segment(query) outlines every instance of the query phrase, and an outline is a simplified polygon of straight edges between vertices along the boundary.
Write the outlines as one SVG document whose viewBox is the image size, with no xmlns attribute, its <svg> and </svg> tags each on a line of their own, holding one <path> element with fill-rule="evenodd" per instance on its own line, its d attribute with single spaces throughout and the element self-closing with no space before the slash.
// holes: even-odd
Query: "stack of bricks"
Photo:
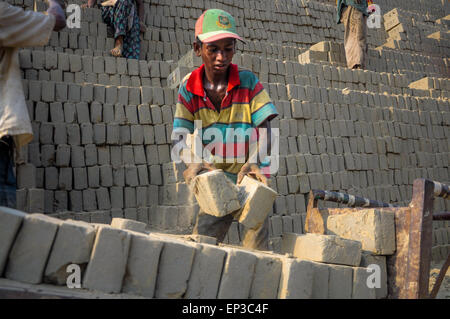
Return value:
<svg viewBox="0 0 450 319">
<path fill-rule="evenodd" d="M 17 167 L 18 183 L 18 208 L 27 212 L 51 214 L 64 219 L 71 218 L 92 222 L 109 223 L 114 216 L 144 221 L 155 229 L 186 234 L 191 230 L 198 208 L 182 177 L 182 166 L 171 163 L 171 131 L 178 92 L 170 74 L 179 69 L 178 81 L 201 63 L 191 51 L 195 19 L 207 8 L 218 7 L 227 10 L 236 17 L 240 33 L 249 41 L 239 46 L 233 61 L 243 68 L 253 71 L 268 91 L 281 115 L 273 121 L 273 126 L 280 129 L 280 169 L 272 179 L 272 185 L 279 194 L 270 216 L 271 249 L 279 251 L 283 232 L 303 233 L 308 191 L 314 188 L 339 191 L 405 206 L 411 200 L 413 179 L 428 178 L 445 183 L 449 182 L 449 138 L 448 55 L 434 56 L 429 52 L 406 51 L 395 48 L 376 48 L 385 42 L 387 34 L 383 29 L 369 30 L 369 70 L 349 70 L 335 63 L 312 61 L 298 62 L 301 53 L 320 42 L 338 46 L 342 63 L 343 26 L 335 24 L 335 4 L 313 1 L 167 1 L 145 2 L 147 31 L 144 35 L 141 60 L 128 60 L 108 56 L 114 40 L 108 36 L 98 8 L 82 9 L 81 29 L 66 29 L 53 33 L 49 44 L 44 48 L 21 49 L 20 58 L 25 93 L 35 136 L 23 153 L 23 162 Z M 422 11 L 423 0 L 415 0 L 406 8 L 417 22 L 433 26 L 438 18 L 435 1 Z M 234 221 L 226 238 L 225 243 L 240 244 L 242 227 Z M 433 88 L 419 91 L 409 84 L 425 77 L 433 78 Z M 448 201 L 437 199 L 436 210 L 449 210 Z M 32 8 L 30 1 L 10 1 L 19 5 Z M 379 2 L 384 12 L 393 5 Z M 421 12 L 426 12 L 430 18 L 419 20 Z M 449 30 L 443 18 L 438 27 Z M 435 222 L 441 229 L 449 226 L 443 222 Z"/>
<path fill-rule="evenodd" d="M 362 299 L 386 298 L 387 276 L 383 261 L 362 253 L 360 242 L 329 235 L 307 235 L 298 237 L 299 241 L 306 240 L 315 253 L 310 255 L 310 249 L 305 250 L 294 243 L 292 254 L 284 255 L 243 249 L 227 245 L 216 245 L 205 238 L 193 242 L 182 237 L 146 231 L 145 224 L 130 220 L 114 219 L 110 225 L 88 223 L 70 220 L 64 221 L 40 214 L 29 214 L 3 207 L 0 211 L 0 231 L 2 238 L 0 245 L 0 278 L 0 285 L 17 287 L 17 283 L 28 284 L 42 292 L 52 291 L 51 286 L 58 286 L 61 292 L 74 296 L 95 291 L 113 295 L 122 294 L 126 297 L 208 299 L 222 298 L 259 299 L 325 298 Z M 374 263 L 381 266 L 381 289 L 371 289 L 366 283 L 370 274 L 367 267 Z M 71 271 L 78 266 L 80 270 L 80 289 L 70 289 L 65 287 Z M 392 232 L 383 234 L 387 247 L 394 236 Z M 349 255 L 343 254 L 343 249 L 349 250 Z"/>
<path fill-rule="evenodd" d="M 448 52 L 450 46 L 450 42 L 447 31 L 449 29 L 437 23 L 431 24 L 418 17 L 411 16 L 410 12 L 395 8 L 384 15 L 384 26 L 388 36 L 387 42 L 383 45 L 384 47 L 395 48 L 408 51 L 417 52 L 425 52 L 428 54 L 441 57 Z"/>
</svg>

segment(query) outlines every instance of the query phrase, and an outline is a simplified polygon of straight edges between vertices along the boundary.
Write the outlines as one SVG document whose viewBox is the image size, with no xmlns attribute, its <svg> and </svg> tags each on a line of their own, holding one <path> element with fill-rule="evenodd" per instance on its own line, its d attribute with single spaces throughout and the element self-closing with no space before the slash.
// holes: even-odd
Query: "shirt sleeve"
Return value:
<svg viewBox="0 0 450 319">
<path fill-rule="evenodd" d="M 174 118 L 173 128 L 174 132 L 179 132 L 183 131 L 188 130 L 191 135 L 194 131 L 194 115 L 191 109 L 189 101 L 192 99 L 192 95 L 186 90 L 185 86 L 186 82 L 184 82 L 180 87 L 178 96 L 178 100 L 176 106 L 176 110 Z"/>
<path fill-rule="evenodd" d="M 251 92 L 250 101 L 252 123 L 257 127 L 267 120 L 271 120 L 279 114 L 275 106 L 269 96 L 267 92 L 257 78 L 255 77 L 256 84 Z"/>
<path fill-rule="evenodd" d="M 25 11 L 19 7 L 13 6 L 5 2 L 0 2 L 0 47 L 29 47 L 45 45 L 49 40 L 55 24 L 55 17 L 52 15 L 47 15 L 39 12 L 29 11 Z"/>
</svg>

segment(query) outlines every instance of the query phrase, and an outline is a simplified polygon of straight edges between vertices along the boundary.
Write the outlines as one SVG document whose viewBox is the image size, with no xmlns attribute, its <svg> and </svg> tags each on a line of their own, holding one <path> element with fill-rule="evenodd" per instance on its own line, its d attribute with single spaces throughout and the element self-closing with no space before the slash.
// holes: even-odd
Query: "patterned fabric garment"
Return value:
<svg viewBox="0 0 450 319">
<path fill-rule="evenodd" d="M 114 28 L 114 36 L 115 40 L 118 36 L 123 36 L 122 56 L 126 58 L 135 59 L 139 59 L 140 53 L 140 32 L 139 19 L 136 6 L 134 0 L 118 0 L 114 6 L 102 6 L 101 9 L 103 21 L 108 25 Z"/>
</svg>

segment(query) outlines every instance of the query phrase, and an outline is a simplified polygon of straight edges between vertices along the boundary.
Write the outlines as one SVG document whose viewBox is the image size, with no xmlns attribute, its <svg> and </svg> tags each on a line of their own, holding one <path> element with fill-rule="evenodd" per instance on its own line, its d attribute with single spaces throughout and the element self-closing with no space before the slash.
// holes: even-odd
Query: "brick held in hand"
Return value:
<svg viewBox="0 0 450 319">
<path fill-rule="evenodd" d="M 221 217 L 237 211 L 241 207 L 238 200 L 238 189 L 228 178 L 222 170 L 217 170 L 199 175 L 192 181 L 191 186 L 197 200 L 202 210 L 206 213 L 214 216 Z"/>
</svg>

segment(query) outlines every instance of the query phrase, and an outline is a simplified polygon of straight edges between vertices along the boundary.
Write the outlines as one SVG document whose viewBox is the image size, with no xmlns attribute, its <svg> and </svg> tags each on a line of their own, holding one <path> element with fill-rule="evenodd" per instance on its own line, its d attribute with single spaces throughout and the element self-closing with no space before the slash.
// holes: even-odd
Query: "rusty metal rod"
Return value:
<svg viewBox="0 0 450 319">
<path fill-rule="evenodd" d="M 445 263 L 441 269 L 438 277 L 437 281 L 436 281 L 431 293 L 430 294 L 430 298 L 434 299 L 437 295 L 440 288 L 442 282 L 450 265 L 450 254 L 449 254 Z"/>
<path fill-rule="evenodd" d="M 450 212 L 436 212 L 434 213 L 433 214 L 433 220 L 450 220 Z"/>
<path fill-rule="evenodd" d="M 338 192 L 327 191 L 323 190 L 312 190 L 313 195 L 315 200 L 321 200 L 328 201 L 345 204 L 351 207 L 364 207 L 368 208 L 387 207 L 398 207 L 397 205 L 389 204 L 377 201 L 362 197 L 347 194 Z"/>
</svg>

